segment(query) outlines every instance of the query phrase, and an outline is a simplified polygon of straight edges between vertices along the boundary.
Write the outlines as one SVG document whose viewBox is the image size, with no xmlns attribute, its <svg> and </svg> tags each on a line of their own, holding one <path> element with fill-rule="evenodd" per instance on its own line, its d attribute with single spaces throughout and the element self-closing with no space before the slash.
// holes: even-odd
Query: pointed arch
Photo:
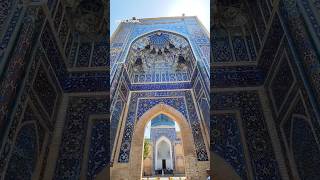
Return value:
<svg viewBox="0 0 320 180">
<path fill-rule="evenodd" d="M 196 178 L 202 177 L 200 176 L 206 174 L 206 169 L 210 168 L 208 162 L 202 162 L 198 161 L 195 152 L 195 145 L 192 133 L 192 130 L 187 119 L 184 115 L 174 108 L 170 106 L 163 103 L 159 103 L 150 109 L 141 116 L 137 121 L 134 131 L 132 139 L 132 146 L 130 154 L 129 174 L 130 178 L 135 179 L 141 179 L 142 175 L 142 161 L 144 134 L 145 128 L 149 121 L 150 121 L 155 117 L 161 114 L 164 114 L 177 123 L 180 127 L 181 134 L 182 140 L 182 144 L 184 152 L 185 164 L 185 173 L 187 177 Z"/>
<path fill-rule="evenodd" d="M 168 144 L 169 145 L 170 153 L 170 163 L 169 168 L 173 169 L 174 165 L 173 164 L 173 150 L 171 141 L 166 137 L 165 136 L 161 136 L 156 142 L 155 149 L 155 168 L 157 171 L 158 163 L 158 145 L 162 142 L 164 142 Z"/>
<path fill-rule="evenodd" d="M 142 38 L 149 35 L 159 32 L 164 32 L 178 36 L 186 40 L 189 45 L 196 62 L 200 58 L 197 55 L 196 50 L 196 46 L 195 48 L 191 40 L 188 36 L 188 35 L 181 32 L 179 32 L 171 30 L 160 28 L 158 29 L 156 29 L 148 31 L 144 33 L 140 34 L 129 41 L 122 56 L 117 63 L 122 63 L 126 64 L 127 62 L 127 58 L 129 54 L 131 48 L 134 43 L 141 38 Z"/>
</svg>

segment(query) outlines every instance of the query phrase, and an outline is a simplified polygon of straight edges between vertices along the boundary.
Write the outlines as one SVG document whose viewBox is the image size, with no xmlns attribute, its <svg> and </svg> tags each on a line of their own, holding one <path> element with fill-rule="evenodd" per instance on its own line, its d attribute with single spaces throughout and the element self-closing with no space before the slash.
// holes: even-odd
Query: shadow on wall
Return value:
<svg viewBox="0 0 320 180">
<path fill-rule="evenodd" d="M 110 180 L 105 177 L 110 177 L 110 166 L 109 165 L 105 168 L 99 173 L 98 174 L 96 177 L 96 180 Z"/>
<path fill-rule="evenodd" d="M 232 166 L 228 164 L 225 160 L 216 154 L 212 152 L 210 152 L 211 161 L 210 162 L 210 176 L 214 178 L 210 178 L 216 180 L 241 180 L 241 178 L 240 177 L 232 167 Z"/>
</svg>

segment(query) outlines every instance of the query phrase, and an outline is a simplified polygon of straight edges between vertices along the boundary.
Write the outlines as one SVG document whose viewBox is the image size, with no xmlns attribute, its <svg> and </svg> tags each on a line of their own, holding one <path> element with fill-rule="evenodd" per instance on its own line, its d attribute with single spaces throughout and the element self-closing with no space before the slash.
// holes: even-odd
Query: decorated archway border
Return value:
<svg viewBox="0 0 320 180">
<path fill-rule="evenodd" d="M 186 90 L 182 91 L 167 91 L 139 92 L 135 92 L 131 93 L 130 103 L 127 114 L 125 123 L 125 127 L 123 132 L 122 143 L 121 143 L 118 161 L 120 163 L 128 163 L 130 158 L 131 145 L 133 134 L 133 132 L 137 122 L 137 119 L 141 117 L 144 113 L 156 105 L 162 103 L 171 106 L 181 113 L 189 122 L 189 127 L 191 127 L 194 141 L 196 148 L 196 152 L 198 161 L 208 161 L 209 159 L 206 146 L 204 141 L 199 117 L 195 107 L 194 100 L 190 90 Z"/>
<path fill-rule="evenodd" d="M 63 179 L 71 177 L 77 179 L 86 177 L 89 178 L 93 178 L 106 167 L 106 166 L 110 160 L 109 147 L 108 127 L 110 126 L 108 119 L 109 107 L 109 103 L 107 95 L 80 95 L 76 96 L 72 95 L 68 97 L 66 104 L 66 111 L 63 117 L 64 122 L 61 136 L 61 140 L 58 145 L 58 152 L 52 152 L 52 157 L 56 156 L 56 162 L 53 168 L 55 168 L 53 178 L 56 179 Z M 86 140 L 89 136 L 91 140 Z M 98 153 L 97 149 L 102 149 Z M 86 175 L 83 171 L 86 171 Z"/>
<path fill-rule="evenodd" d="M 206 174 L 206 169 L 208 169 L 209 165 L 208 161 L 197 161 L 197 154 L 194 153 L 197 149 L 195 142 L 193 138 L 193 131 L 189 124 L 189 122 L 185 116 L 175 108 L 171 106 L 164 103 L 158 103 L 158 104 L 149 109 L 139 118 L 133 131 L 134 132 L 132 138 L 130 156 L 131 154 L 131 158 L 129 162 L 129 171 L 130 179 L 140 179 L 142 175 L 142 157 L 144 136 L 143 136 L 146 125 L 155 117 L 161 114 L 164 114 L 179 124 L 181 130 L 182 138 L 182 144 L 184 152 L 185 166 L 185 170 L 186 176 L 190 178 L 201 179 L 205 178 Z"/>
</svg>

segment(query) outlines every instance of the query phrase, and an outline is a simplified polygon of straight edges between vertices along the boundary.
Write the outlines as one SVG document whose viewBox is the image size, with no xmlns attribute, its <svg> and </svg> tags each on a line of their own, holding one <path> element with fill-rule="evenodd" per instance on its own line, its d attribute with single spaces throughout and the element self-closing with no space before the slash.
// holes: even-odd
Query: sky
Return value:
<svg viewBox="0 0 320 180">
<path fill-rule="evenodd" d="M 112 34 L 115 30 L 121 20 L 131 19 L 132 17 L 141 18 L 168 17 L 169 16 L 180 16 L 184 13 L 187 16 L 197 16 L 209 32 L 210 30 L 210 0 L 110 0 L 110 10 L 111 8 L 110 17 L 110 33 Z"/>
</svg>

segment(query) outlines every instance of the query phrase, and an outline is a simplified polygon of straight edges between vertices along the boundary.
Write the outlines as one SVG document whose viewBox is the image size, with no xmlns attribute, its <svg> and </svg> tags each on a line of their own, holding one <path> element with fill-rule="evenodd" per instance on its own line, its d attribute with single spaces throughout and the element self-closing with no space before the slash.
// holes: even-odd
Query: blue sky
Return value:
<svg viewBox="0 0 320 180">
<path fill-rule="evenodd" d="M 209 32 L 210 28 L 210 0 L 110 0 L 110 33 L 112 34 L 115 30 L 121 20 L 130 19 L 133 17 L 140 18 L 165 17 L 172 16 L 180 16 L 184 13 L 187 16 L 197 16 L 204 25 Z"/>
</svg>

